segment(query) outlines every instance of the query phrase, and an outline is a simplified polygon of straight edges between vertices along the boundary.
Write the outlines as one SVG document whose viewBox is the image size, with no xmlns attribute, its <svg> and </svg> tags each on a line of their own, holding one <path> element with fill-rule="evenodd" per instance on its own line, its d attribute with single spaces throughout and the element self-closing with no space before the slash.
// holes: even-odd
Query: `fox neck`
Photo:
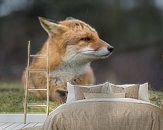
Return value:
<svg viewBox="0 0 163 130">
<path fill-rule="evenodd" d="M 67 82 L 65 81 L 70 81 L 76 77 L 77 77 L 87 72 L 90 68 L 90 63 L 84 64 L 74 64 L 76 63 L 72 64 L 67 64 L 69 63 L 65 64 L 67 63 L 63 64 L 59 66 L 53 71 L 50 72 L 50 77 L 60 79 L 60 81 Z"/>
</svg>

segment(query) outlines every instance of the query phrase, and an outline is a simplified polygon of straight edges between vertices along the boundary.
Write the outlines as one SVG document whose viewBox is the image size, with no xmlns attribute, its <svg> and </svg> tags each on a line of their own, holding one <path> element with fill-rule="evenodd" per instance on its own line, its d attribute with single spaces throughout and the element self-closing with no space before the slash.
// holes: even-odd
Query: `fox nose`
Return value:
<svg viewBox="0 0 163 130">
<path fill-rule="evenodd" d="M 109 52 L 112 52 L 114 49 L 114 47 L 110 46 L 107 47 L 107 48 Z"/>
</svg>

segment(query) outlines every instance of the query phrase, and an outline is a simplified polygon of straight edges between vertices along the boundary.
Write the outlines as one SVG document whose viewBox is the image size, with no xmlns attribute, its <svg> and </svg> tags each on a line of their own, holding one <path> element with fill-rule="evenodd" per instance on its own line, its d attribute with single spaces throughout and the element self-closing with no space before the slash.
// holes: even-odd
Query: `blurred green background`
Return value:
<svg viewBox="0 0 163 130">
<path fill-rule="evenodd" d="M 69 16 L 80 19 L 90 24 L 97 30 L 100 35 L 100 37 L 115 47 L 115 52 L 107 59 L 100 61 L 93 62 L 92 66 L 96 76 L 97 84 L 108 80 L 116 84 L 149 82 L 152 88 L 159 90 L 163 90 L 163 0 L 0 0 L 0 76 L 0 81 L 3 82 L 16 81 L 20 82 L 22 73 L 26 65 L 27 59 L 27 41 L 31 39 L 32 45 L 32 52 L 35 53 L 40 49 L 47 38 L 47 34 L 41 27 L 38 20 L 38 16 L 42 16 L 56 21 L 63 20 Z"/>
</svg>

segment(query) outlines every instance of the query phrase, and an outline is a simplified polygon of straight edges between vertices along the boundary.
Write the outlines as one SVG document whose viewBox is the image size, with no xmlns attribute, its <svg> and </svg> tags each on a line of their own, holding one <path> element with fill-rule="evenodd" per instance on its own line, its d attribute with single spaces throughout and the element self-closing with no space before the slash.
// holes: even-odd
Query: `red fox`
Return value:
<svg viewBox="0 0 163 130">
<path fill-rule="evenodd" d="M 50 93 L 49 93 L 51 101 L 57 100 L 65 103 L 66 97 L 66 81 L 70 81 L 74 84 L 93 84 L 95 81 L 94 75 L 91 66 L 90 68 L 90 63 L 95 60 L 107 58 L 112 52 L 114 48 L 103 40 L 99 38 L 98 34 L 94 28 L 84 22 L 80 20 L 71 18 L 55 23 L 39 16 L 39 21 L 44 29 L 48 34 L 48 39 L 44 44 L 42 48 L 37 54 L 42 55 L 46 54 L 46 47 L 49 42 L 49 61 L 50 79 L 49 84 L 50 82 Z M 46 88 L 46 75 L 39 73 L 31 74 L 30 85 L 31 88 Z M 30 68 L 45 69 L 46 67 L 46 59 L 33 59 Z M 41 98 L 46 98 L 46 93 L 39 91 L 36 95 Z M 24 77 L 25 72 L 22 76 Z"/>
</svg>

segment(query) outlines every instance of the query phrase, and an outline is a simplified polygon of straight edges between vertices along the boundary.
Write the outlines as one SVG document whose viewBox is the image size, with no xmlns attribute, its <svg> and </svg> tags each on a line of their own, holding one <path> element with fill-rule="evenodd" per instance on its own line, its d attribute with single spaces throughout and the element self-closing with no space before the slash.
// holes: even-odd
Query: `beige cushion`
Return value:
<svg viewBox="0 0 163 130">
<path fill-rule="evenodd" d="M 109 88 L 109 84 L 108 82 L 102 83 L 104 84 L 94 85 L 87 86 L 81 85 L 73 85 L 68 82 L 67 81 L 67 86 L 68 94 L 66 103 L 73 102 L 71 101 L 81 100 L 85 98 L 84 95 L 84 93 L 110 93 L 110 89 L 107 88 Z M 108 91 L 106 92 L 104 92 L 104 90 Z M 105 88 L 106 88 L 108 89 L 104 89 Z"/>
<path fill-rule="evenodd" d="M 116 90 L 116 92 L 122 92 L 122 89 L 120 88 L 126 88 L 130 87 L 134 85 L 139 85 L 138 98 L 137 99 L 149 102 L 148 86 L 148 83 L 140 84 L 127 84 L 119 85 L 115 85 L 111 83 L 109 83 L 109 85 L 112 89 L 112 86 L 117 87 L 118 87 Z M 113 90 L 111 91 L 114 91 L 114 87 Z M 128 98 L 128 95 L 127 96 Z"/>
<path fill-rule="evenodd" d="M 84 97 L 87 99 L 96 98 L 125 98 L 125 93 L 114 93 L 110 94 L 100 93 L 84 93 Z"/>
<path fill-rule="evenodd" d="M 127 87 L 123 85 L 123 86 L 111 84 L 110 85 L 112 89 L 112 92 L 115 93 L 125 93 L 125 97 L 128 98 L 133 98 L 138 99 L 139 89 L 139 85 L 138 84 L 134 84 L 127 86 Z"/>
<path fill-rule="evenodd" d="M 102 86 L 95 86 L 91 87 L 74 87 L 75 96 L 76 100 L 80 100 L 85 98 L 84 95 L 85 92 L 90 93 L 100 93 L 102 89 Z"/>
</svg>

